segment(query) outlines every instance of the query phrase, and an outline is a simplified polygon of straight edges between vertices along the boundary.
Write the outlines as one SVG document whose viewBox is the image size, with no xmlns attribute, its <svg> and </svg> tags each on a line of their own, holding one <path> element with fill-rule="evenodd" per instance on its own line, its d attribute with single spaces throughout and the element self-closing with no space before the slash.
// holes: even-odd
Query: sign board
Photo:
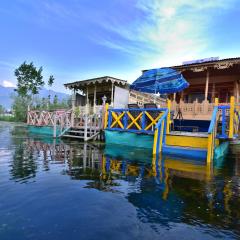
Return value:
<svg viewBox="0 0 240 240">
<path fill-rule="evenodd" d="M 187 61 L 182 62 L 183 65 L 193 64 L 200 63 L 208 62 L 215 61 L 219 60 L 219 57 L 212 57 L 208 58 L 199 59 L 195 60 Z"/>
<path fill-rule="evenodd" d="M 129 103 L 129 90 L 127 89 L 125 89 L 115 86 L 114 97 L 114 108 L 127 108 L 127 104 Z"/>
</svg>

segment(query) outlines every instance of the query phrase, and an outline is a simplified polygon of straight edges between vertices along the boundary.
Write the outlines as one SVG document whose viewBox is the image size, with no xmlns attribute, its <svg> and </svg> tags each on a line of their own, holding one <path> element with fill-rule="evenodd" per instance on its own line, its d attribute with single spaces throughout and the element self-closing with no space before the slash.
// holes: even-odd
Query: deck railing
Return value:
<svg viewBox="0 0 240 240">
<path fill-rule="evenodd" d="M 153 108 L 141 109 L 137 108 L 135 109 L 108 109 L 107 116 L 107 123 L 105 124 L 106 128 L 106 129 L 111 130 L 124 131 L 141 133 L 154 134 L 156 124 L 168 108 Z"/>
<path fill-rule="evenodd" d="M 210 124 L 208 131 L 208 140 L 207 157 L 207 163 L 211 163 L 212 160 L 214 156 L 214 150 L 216 143 L 217 130 L 218 122 L 218 116 L 219 118 L 218 109 L 220 107 L 216 106 L 215 105 L 213 112 Z"/>
<path fill-rule="evenodd" d="M 179 102 L 181 103 L 177 103 L 174 101 L 173 100 L 171 110 L 175 112 L 176 113 L 180 112 L 178 111 L 180 110 L 183 116 L 183 118 L 187 119 L 190 118 L 188 119 L 210 120 L 212 115 L 213 110 L 215 105 L 215 103 L 210 103 L 207 101 L 205 101 L 200 103 L 197 101 L 192 102 L 194 103 L 185 103 L 182 101 Z M 218 105 L 225 106 L 229 106 L 229 103 L 222 103 Z"/>
<path fill-rule="evenodd" d="M 168 121 L 169 111 L 167 108 L 164 112 L 156 125 L 154 135 L 153 151 L 153 155 L 155 155 L 161 152 L 162 152 L 162 148 L 165 142 L 166 135 L 168 126 Z"/>
</svg>

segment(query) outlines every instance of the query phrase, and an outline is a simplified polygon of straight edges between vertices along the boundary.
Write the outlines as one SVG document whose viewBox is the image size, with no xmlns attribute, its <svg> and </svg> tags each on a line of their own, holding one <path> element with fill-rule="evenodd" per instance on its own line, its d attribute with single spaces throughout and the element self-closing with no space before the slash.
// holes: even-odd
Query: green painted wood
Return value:
<svg viewBox="0 0 240 240">
<path fill-rule="evenodd" d="M 139 134 L 128 132 L 111 131 L 105 130 L 105 139 L 107 144 L 113 144 L 126 145 L 131 147 L 144 148 L 152 149 L 153 145 L 153 135 L 147 135 Z"/>
<path fill-rule="evenodd" d="M 53 136 L 53 127 L 51 126 L 30 126 L 29 124 L 28 129 L 28 131 L 31 133 L 36 134 Z M 56 135 L 59 136 L 60 134 L 60 129 L 57 125 L 57 130 Z"/>
</svg>

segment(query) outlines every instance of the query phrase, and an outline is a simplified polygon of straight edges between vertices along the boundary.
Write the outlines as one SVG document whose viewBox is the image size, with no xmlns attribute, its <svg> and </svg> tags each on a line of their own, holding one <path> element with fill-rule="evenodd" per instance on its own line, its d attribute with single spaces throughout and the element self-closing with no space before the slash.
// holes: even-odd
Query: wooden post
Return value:
<svg viewBox="0 0 240 240">
<path fill-rule="evenodd" d="M 215 83 L 213 83 L 212 96 L 212 103 L 215 98 L 216 100 L 215 95 Z"/>
<path fill-rule="evenodd" d="M 169 134 L 170 132 L 171 117 L 171 102 L 168 98 L 167 103 L 168 112 L 167 121 L 167 126 L 166 133 Z"/>
<path fill-rule="evenodd" d="M 111 105 L 113 108 L 114 95 L 113 97 L 114 93 L 114 82 L 112 82 L 111 96 Z"/>
<path fill-rule="evenodd" d="M 54 114 L 54 119 L 53 132 L 53 138 L 56 138 L 57 134 L 57 121 L 56 114 Z"/>
<path fill-rule="evenodd" d="M 230 112 L 229 127 L 229 138 L 233 138 L 234 126 L 234 113 L 235 101 L 234 96 L 231 96 L 230 101 Z"/>
<path fill-rule="evenodd" d="M 84 141 L 87 141 L 88 125 L 88 116 L 89 115 L 85 114 L 84 119 Z"/>
<path fill-rule="evenodd" d="M 209 79 L 209 71 L 207 70 L 206 80 L 205 91 L 205 101 L 207 101 L 208 93 Z"/>
<path fill-rule="evenodd" d="M 28 104 L 27 110 L 28 108 L 27 115 L 27 123 L 29 126 L 30 120 L 30 106 Z"/>
<path fill-rule="evenodd" d="M 72 94 L 72 104 L 71 119 L 71 127 L 74 127 L 74 123 L 75 113 L 75 104 L 76 98 L 75 89 Z"/>
<path fill-rule="evenodd" d="M 88 87 L 87 85 L 86 94 L 86 102 L 85 109 L 85 113 L 88 114 L 88 106 L 89 102 L 88 95 Z"/>
<path fill-rule="evenodd" d="M 94 115 L 96 112 L 96 83 L 94 86 L 94 97 L 93 110 Z"/>
<path fill-rule="evenodd" d="M 239 101 L 239 81 L 236 81 L 236 102 L 238 105 Z"/>
<path fill-rule="evenodd" d="M 104 124 L 104 129 L 106 129 L 108 124 L 108 113 L 109 105 L 107 102 L 105 105 L 104 118 L 103 116 Z"/>
</svg>

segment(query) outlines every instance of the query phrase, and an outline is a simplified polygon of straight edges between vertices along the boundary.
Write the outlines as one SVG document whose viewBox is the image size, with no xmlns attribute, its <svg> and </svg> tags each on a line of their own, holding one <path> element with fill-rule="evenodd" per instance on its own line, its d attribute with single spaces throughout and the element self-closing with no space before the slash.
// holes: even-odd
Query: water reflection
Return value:
<svg viewBox="0 0 240 240">
<path fill-rule="evenodd" d="M 205 226 L 212 225 L 214 229 L 231 230 L 239 234 L 240 204 L 240 197 L 239 160 L 228 159 L 228 166 L 224 161 L 216 163 L 214 168 L 205 165 L 205 163 L 188 160 L 171 158 L 166 156 L 162 156 L 158 159 L 152 158 L 151 153 L 137 149 L 133 150 L 116 146 L 107 146 L 103 149 L 103 145 L 88 144 L 77 142 L 64 142 L 59 140 L 27 138 L 23 141 L 19 141 L 14 153 L 10 168 L 11 179 L 18 182 L 25 183 L 32 181 L 43 171 L 48 172 L 60 165 L 59 173 L 66 176 L 69 176 L 71 180 L 80 180 L 84 181 L 84 188 L 89 188 L 121 194 L 136 208 L 138 217 L 143 222 L 153 223 L 152 227 L 157 231 L 156 226 L 163 226 L 170 229 L 172 223 L 178 223 L 182 222 L 196 226 Z"/>
</svg>

